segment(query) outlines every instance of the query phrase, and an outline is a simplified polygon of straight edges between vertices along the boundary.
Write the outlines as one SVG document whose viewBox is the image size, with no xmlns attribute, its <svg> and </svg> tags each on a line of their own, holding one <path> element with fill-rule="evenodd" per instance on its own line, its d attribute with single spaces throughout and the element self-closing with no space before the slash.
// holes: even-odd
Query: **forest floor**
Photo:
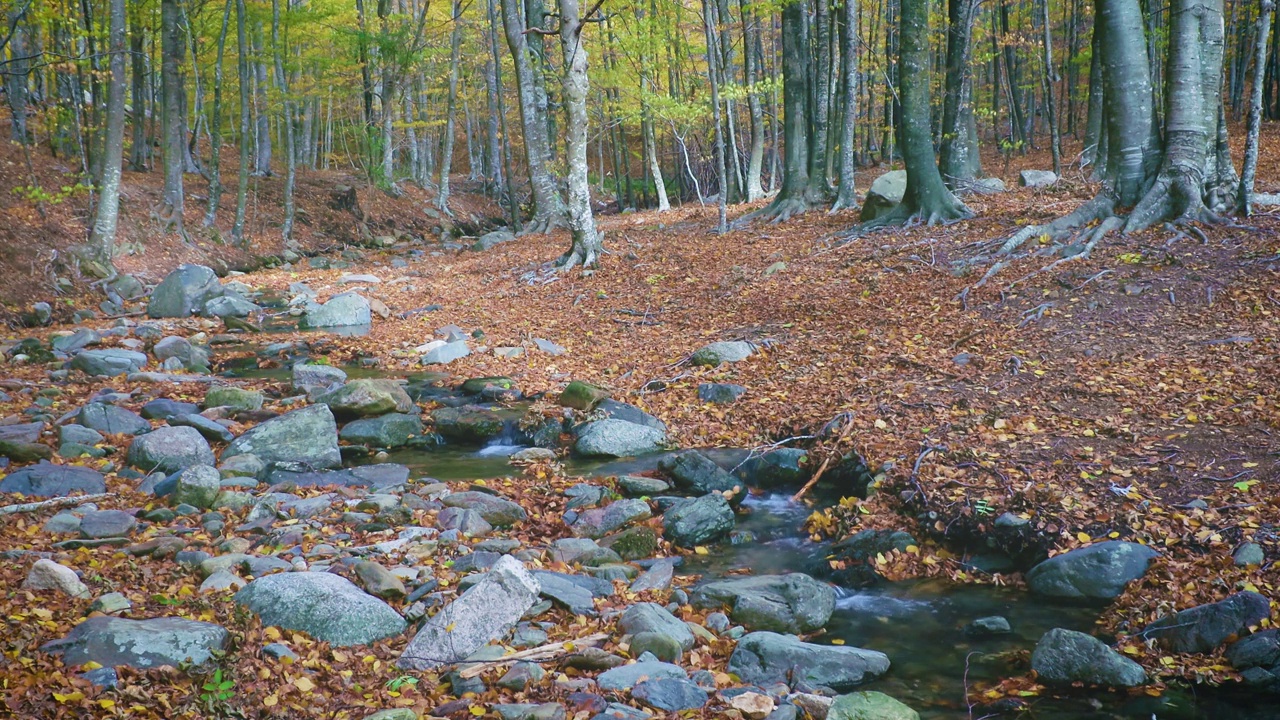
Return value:
<svg viewBox="0 0 1280 720">
<path fill-rule="evenodd" d="M 384 250 L 360 249 L 342 270 L 314 269 L 304 263 L 258 270 L 239 280 L 274 293 L 302 281 L 325 297 L 351 288 L 338 282 L 347 273 L 373 273 L 383 280 L 361 290 L 391 309 L 364 337 L 334 337 L 325 347 L 334 366 L 368 358 L 393 375 L 422 372 L 413 350 L 446 324 L 481 331 L 488 346 L 518 346 L 543 337 L 569 350 L 556 358 L 533 350 L 513 360 L 479 352 L 447 366 L 454 378 L 508 375 L 527 393 L 556 392 L 571 378 L 597 383 L 664 420 L 679 447 L 762 447 L 784 444 L 810 448 L 812 462 L 854 450 L 874 468 L 888 464 L 887 480 L 873 497 L 815 511 L 808 524 L 815 535 L 839 536 L 864 528 L 908 528 L 923 540 L 917 551 L 877 557 L 876 571 L 889 580 L 941 575 L 963 582 L 1019 583 L 1018 575 L 986 575 L 964 565 L 1005 511 L 1027 518 L 1043 550 L 1056 553 L 1107 539 L 1133 540 L 1162 550 L 1151 570 L 1104 613 L 1099 625 L 1159 679 L 1224 680 L 1234 676 L 1218 655 L 1169 655 L 1151 644 L 1124 641 L 1126 634 L 1165 614 L 1248 588 L 1280 598 L 1275 566 L 1280 552 L 1280 220 L 1273 207 L 1240 224 L 1208 228 L 1206 244 L 1164 228 L 1104 239 L 1090 257 L 1035 275 L 1051 258 L 1029 258 L 1007 268 L 988 285 L 959 298 L 984 269 L 952 270 L 984 243 L 1067 213 L 1097 189 L 1072 174 L 1048 189 L 1013 188 L 1019 167 L 1046 167 L 1043 154 L 1015 159 L 1005 173 L 1010 192 L 965 198 L 977 217 L 944 227 L 889 230 L 842 242 L 857 215 L 811 212 L 783 225 L 757 224 L 715 235 L 715 207 L 686 206 L 661 215 L 650 211 L 601 217 L 608 252 L 597 272 L 557 274 L 549 263 L 568 246 L 565 232 L 519 238 L 487 252 L 435 252 L 393 268 L 406 247 L 432 250 L 420 195 L 389 201 L 361 188 L 361 205 L 374 235 L 402 230 L 406 239 Z M 51 295 L 31 280 L 58 273 L 52 252 L 84 227 L 69 201 L 41 220 L 31 203 L 2 194 L 0 293 L 13 313 Z M 16 562 L 2 570 L 4 615 L 35 619 L 5 650 L 27 670 L 8 678 L 10 695 L 52 714 L 104 699 L 50 660 L 26 655 L 33 645 L 61 636 L 76 617 L 39 615 L 19 588 L 24 566 Z M 155 197 L 157 175 L 127 174 L 125 240 L 146 246 L 119 265 L 154 282 L 175 264 L 222 257 L 231 268 L 251 257 L 206 238 L 189 245 L 148 235 L 143 209 Z M 306 662 L 328 699 L 309 700 L 329 709 L 399 703 L 379 682 L 395 653 L 381 645 L 367 654 L 311 651 Z M 299 191 L 305 212 L 303 250 L 318 251 L 358 240 L 358 223 L 346 209 L 326 211 L 333 186 L 355 181 L 337 176 L 304 174 Z M 117 584 L 157 583 L 176 596 L 189 581 L 175 568 L 141 570 L 118 552 L 78 550 L 71 557 Z M 761 351 L 744 361 L 715 368 L 691 368 L 687 357 L 708 341 L 753 341 Z M 151 391 L 73 375 L 54 400 L 53 411 L 73 409 L 102 388 Z M 0 524 L 4 548 L 48 549 L 38 519 Z M 226 608 L 193 602 L 182 609 L 243 629 L 245 648 L 270 636 Z M 1280 190 L 1280 129 L 1268 127 L 1258 190 Z M 703 382 L 733 382 L 749 388 L 740 401 L 724 407 L 697 400 Z M 260 655 L 243 654 L 234 672 L 247 684 L 279 683 Z M 48 387 L 45 367 L 7 367 L 12 389 Z M 1231 555 L 1246 540 L 1264 547 L 1263 565 L 1236 566 Z M 60 300 L 59 316 L 97 303 L 83 287 Z M 148 672 L 155 688 L 178 688 L 165 702 L 179 708 L 184 679 Z M 125 494 L 103 507 L 136 507 L 144 503 L 109 476 L 109 486 Z M 31 399 L 15 391 L 0 416 L 20 414 Z M 219 325 L 193 319 L 177 323 L 188 332 L 218 331 Z M 1035 687 L 1026 677 L 1009 681 L 996 695 Z M 287 386 L 263 381 L 271 401 L 288 394 Z M 566 632 L 584 634 L 595 626 L 567 618 Z M 501 212 L 474 200 L 475 221 Z M 151 705 L 154 689 L 119 704 Z M 712 649 L 704 665 L 720 671 L 724 659 Z M 165 610 L 160 594 L 135 606 Z M 408 694 L 412 705 L 426 711 L 433 701 Z M 12 340 L 37 331 L 12 330 Z"/>
</svg>

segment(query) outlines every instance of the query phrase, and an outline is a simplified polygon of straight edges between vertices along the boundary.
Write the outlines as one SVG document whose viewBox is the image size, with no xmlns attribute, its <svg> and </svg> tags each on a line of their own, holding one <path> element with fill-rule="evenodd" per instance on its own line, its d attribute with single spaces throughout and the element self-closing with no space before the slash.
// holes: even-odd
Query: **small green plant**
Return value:
<svg viewBox="0 0 1280 720">
<path fill-rule="evenodd" d="M 210 679 L 202 685 L 201 701 L 209 708 L 225 703 L 234 696 L 234 680 L 223 679 L 222 669 L 218 668 Z"/>
<path fill-rule="evenodd" d="M 90 186 L 78 181 L 75 185 L 65 185 L 55 192 L 51 192 L 38 185 L 20 186 L 12 188 L 12 192 L 31 202 L 38 203 L 58 204 L 67 199 L 79 193 L 90 191 Z"/>
<path fill-rule="evenodd" d="M 398 692 L 406 686 L 415 687 L 419 682 L 419 678 L 405 675 L 401 675 L 388 681 L 385 686 L 390 692 Z"/>
<path fill-rule="evenodd" d="M 986 499 L 979 499 L 974 504 L 974 510 L 979 515 L 985 516 L 991 514 L 994 509 Z"/>
</svg>

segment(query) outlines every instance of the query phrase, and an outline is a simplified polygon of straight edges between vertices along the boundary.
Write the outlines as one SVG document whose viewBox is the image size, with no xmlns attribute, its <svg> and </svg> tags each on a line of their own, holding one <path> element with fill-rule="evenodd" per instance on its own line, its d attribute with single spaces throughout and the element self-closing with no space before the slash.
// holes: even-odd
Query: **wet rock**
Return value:
<svg viewBox="0 0 1280 720">
<path fill-rule="evenodd" d="M 744 360 L 754 354 L 755 348 L 751 343 L 743 341 L 728 341 L 711 343 L 694 352 L 691 358 L 692 364 L 703 366 L 717 366 L 721 364 L 738 362 Z"/>
<path fill-rule="evenodd" d="M 616 554 L 621 560 L 628 561 L 638 560 L 651 557 L 656 553 L 658 545 L 658 536 L 656 530 L 647 525 L 641 525 L 601 539 L 600 544 Z"/>
<path fill-rule="evenodd" d="M 447 440 L 463 444 L 482 445 L 493 439 L 502 435 L 504 428 L 504 422 L 501 416 L 491 410 L 476 406 L 444 407 L 432 411 L 431 416 L 435 431 Z"/>
<path fill-rule="evenodd" d="M 223 296 L 211 299 L 205 303 L 201 315 L 205 317 L 228 318 L 245 318 L 263 309 L 261 307 L 237 294 L 229 292 Z"/>
<path fill-rule="evenodd" d="M 725 405 L 734 403 L 748 390 L 745 386 L 727 383 L 700 383 L 697 389 L 698 400 L 715 404 Z"/>
<path fill-rule="evenodd" d="M 1226 657 L 1233 667 L 1240 671 L 1243 680 L 1250 688 L 1273 693 L 1280 693 L 1280 630 L 1270 629 L 1256 633 L 1234 643 L 1227 648 Z"/>
<path fill-rule="evenodd" d="M 920 720 L 919 714 L 908 706 L 886 694 L 874 691 L 864 691 L 837 697 L 829 708 L 826 720 Z"/>
<path fill-rule="evenodd" d="M 659 560 L 632 582 L 629 588 L 632 592 L 641 592 L 646 590 L 663 589 L 670 587 L 674 575 L 675 559 L 664 558 Z"/>
<path fill-rule="evenodd" d="M 751 630 L 767 630 L 786 633 L 807 633 L 824 627 L 830 618 L 835 606 L 835 591 L 828 585 L 801 573 L 783 575 L 768 575 L 726 579 L 703 584 L 692 593 L 691 599 L 696 606 L 707 608 L 728 607 L 731 619 Z"/>
<path fill-rule="evenodd" d="M 655 496 L 668 491 L 671 486 L 665 481 L 657 478 L 629 475 L 618 477 L 617 484 L 619 489 L 625 496 L 636 497 Z"/>
<path fill-rule="evenodd" d="M 704 706 L 708 700 L 707 692 L 689 680 L 681 678 L 662 678 L 643 681 L 635 685 L 631 691 L 633 697 L 651 707 L 668 712 L 677 712 L 698 709 Z"/>
<path fill-rule="evenodd" d="M 198 432 L 207 440 L 215 442 L 231 442 L 235 436 L 228 428 L 199 414 L 187 414 L 170 418 L 168 423 L 176 427 L 189 427 L 194 429 Z"/>
<path fill-rule="evenodd" d="M 214 465 L 216 460 L 207 440 L 192 427 L 161 427 L 147 434 L 135 437 L 128 449 L 126 462 L 131 466 L 147 472 L 159 471 L 169 474 L 178 472 L 194 465 Z"/>
<path fill-rule="evenodd" d="M 527 513 L 520 505 L 504 498 L 477 491 L 465 491 L 467 492 L 452 493 L 441 498 L 441 502 L 447 507 L 453 507 L 471 509 L 477 511 L 483 517 L 485 521 L 496 527 L 507 527 L 527 519 Z"/>
<path fill-rule="evenodd" d="M 811 470 L 808 463 L 808 454 L 805 450 L 793 448 L 781 448 L 764 454 L 748 458 L 733 472 L 741 481 L 754 488 L 771 489 L 801 485 L 809 477 Z"/>
<path fill-rule="evenodd" d="M 137 372 L 147 365 L 147 356 L 139 352 L 115 348 L 98 350 L 85 350 L 76 355 L 70 362 L 70 368 L 94 377 L 110 377 Z"/>
<path fill-rule="evenodd" d="M 405 620 L 384 602 L 362 591 L 348 580 L 334 574 L 315 572 L 286 572 L 258 578 L 237 593 L 234 600 L 260 616 L 263 624 L 305 632 L 314 638 L 341 647 L 368 644 L 403 632 L 406 626 Z"/>
<path fill-rule="evenodd" d="M 74 599 L 87 599 L 92 596 L 88 588 L 80 579 L 74 570 L 48 559 L 39 559 L 33 564 L 22 586 L 25 589 L 36 591 L 56 590 Z"/>
<path fill-rule="evenodd" d="M 1008 620 L 1001 616 L 991 616 L 976 619 L 965 626 L 964 632 L 967 636 L 980 638 L 1011 634 L 1011 628 Z"/>
<path fill-rule="evenodd" d="M 609 391 L 578 379 L 570 382 L 560 394 L 557 401 L 561 406 L 583 411 L 590 411 L 600 402 L 609 397 Z"/>
<path fill-rule="evenodd" d="M 639 455 L 660 450 L 666 441 L 666 433 L 657 429 L 617 419 L 606 419 L 588 423 L 580 428 L 574 447 L 576 453 L 583 456 L 625 457 Z"/>
<path fill-rule="evenodd" d="M 383 448 L 396 448 L 405 446 L 413 439 L 422 435 L 424 431 L 423 423 L 417 415 L 390 413 L 379 417 L 359 419 L 345 425 L 339 434 L 339 438 L 353 444 L 361 444 Z"/>
<path fill-rule="evenodd" d="M 25 467 L 10 473 L 0 481 L 0 492 L 9 493 L 20 493 L 24 495 L 37 498 L 57 497 L 79 493 L 103 493 L 106 488 L 102 474 L 87 467 L 53 465 L 45 460 L 36 465 Z"/>
<path fill-rule="evenodd" d="M 596 405 L 594 414 L 609 419 L 621 420 L 657 430 L 665 434 L 667 430 L 666 424 L 656 417 L 633 405 L 608 398 L 602 400 Z"/>
<path fill-rule="evenodd" d="M 222 407 L 227 407 L 235 411 L 253 411 L 262 409 L 264 397 L 260 391 L 250 390 L 232 386 L 213 386 L 207 391 L 204 401 L 205 408 Z"/>
<path fill-rule="evenodd" d="M 396 663 L 401 669 L 428 670 L 462 660 L 512 627 L 537 601 L 540 586 L 519 561 L 510 556 L 503 556 L 483 578 L 426 622 Z"/>
<path fill-rule="evenodd" d="M 365 297 L 353 292 L 347 292 L 332 297 L 322 305 L 308 302 L 303 318 L 303 326 L 310 328 L 344 327 L 369 325 L 372 317 L 370 303 Z"/>
<path fill-rule="evenodd" d="M 251 453 L 267 464 L 300 463 L 312 468 L 335 468 L 341 465 L 336 422 L 330 409 L 325 405 L 312 405 L 268 420 L 245 432 L 229 445 L 223 453 L 224 458 Z"/>
<path fill-rule="evenodd" d="M 346 382 L 347 374 L 341 369 L 327 365 L 299 363 L 292 367 L 292 381 L 294 389 L 306 392 L 314 390 L 328 391 Z"/>
<path fill-rule="evenodd" d="M 1124 657 L 1093 636 L 1074 631 L 1059 628 L 1048 631 L 1037 644 L 1032 654 L 1032 668 L 1043 683 L 1064 685 L 1079 682 L 1096 685 L 1120 687 L 1134 687 L 1145 683 L 1148 678 L 1140 665 Z"/>
<path fill-rule="evenodd" d="M 647 502 L 637 499 L 628 499 L 613 502 L 603 508 L 596 508 L 582 511 L 570 527 L 576 535 L 597 539 L 633 523 L 651 517 L 651 512 Z"/>
<path fill-rule="evenodd" d="M 84 513 L 80 523 L 79 531 L 82 537 L 91 539 L 128 536 L 136 527 L 137 522 L 134 516 L 121 510 L 97 510 Z"/>
<path fill-rule="evenodd" d="M 47 643 L 41 647 L 42 651 L 61 655 L 66 666 L 82 665 L 91 661 L 107 667 L 123 665 L 139 669 L 167 666 L 201 665 L 213 659 L 215 651 L 220 651 L 226 646 L 228 632 L 218 625 L 173 617 L 134 620 L 105 616 L 97 616 L 84 621 L 72 629 L 66 637 Z"/>
<path fill-rule="evenodd" d="M 1183 653 L 1205 653 L 1215 650 L 1233 636 L 1245 633 L 1249 627 L 1258 625 L 1270 616 L 1270 603 L 1267 598 L 1255 592 L 1246 591 L 1232 595 L 1221 601 L 1190 608 L 1160 619 L 1145 628 L 1139 635 L 1158 640 L 1161 645 L 1174 652 Z"/>
<path fill-rule="evenodd" d="M 1119 595 L 1128 583 L 1143 576 L 1150 562 L 1159 553 L 1145 545 L 1120 541 L 1108 541 L 1073 550 L 1041 562 L 1026 573 L 1026 579 L 1031 590 L 1044 596 L 1084 600 L 1111 600 Z"/>
<path fill-rule="evenodd" d="M 683 499 L 671 506 L 663 516 L 664 533 L 668 541 L 679 547 L 690 548 L 724 538 L 735 526 L 734 515 L 728 501 L 719 493 L 712 493 L 697 498 Z"/>
<path fill-rule="evenodd" d="M 741 501 L 743 495 L 740 491 L 743 485 L 740 481 L 698 450 L 688 450 L 659 460 L 659 468 L 671 476 L 676 486 L 684 491 L 701 495 L 709 493 L 735 493 L 733 500 Z"/>
<path fill-rule="evenodd" d="M 171 400 L 166 398 L 159 398 L 144 404 L 140 412 L 143 418 L 155 420 L 165 420 L 182 415 L 199 413 L 200 409 L 197 404 Z"/>
<path fill-rule="evenodd" d="M 888 671 L 890 663 L 883 653 L 847 646 L 834 646 L 805 643 L 793 636 L 761 631 L 749 633 L 741 638 L 728 663 L 728 672 L 736 674 L 742 682 L 763 685 L 785 682 L 794 688 L 830 688 L 837 691 L 844 691 L 878 677 Z"/>
<path fill-rule="evenodd" d="M 156 343 L 152 350 L 157 359 L 163 362 L 172 358 L 176 358 L 183 368 L 195 371 L 200 370 L 206 370 L 210 364 L 210 354 L 207 348 L 194 345 L 185 338 L 174 336 L 169 336 Z"/>
<path fill-rule="evenodd" d="M 319 397 L 316 402 L 327 404 L 336 417 L 347 419 L 385 415 L 389 413 L 409 413 L 414 411 L 415 406 L 401 385 L 392 380 L 358 379 L 349 382 Z"/>
</svg>

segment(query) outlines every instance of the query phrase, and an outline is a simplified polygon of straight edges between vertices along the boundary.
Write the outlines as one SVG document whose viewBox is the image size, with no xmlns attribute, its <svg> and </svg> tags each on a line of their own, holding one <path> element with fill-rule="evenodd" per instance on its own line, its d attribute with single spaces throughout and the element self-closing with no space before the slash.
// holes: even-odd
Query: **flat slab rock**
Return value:
<svg viewBox="0 0 1280 720">
<path fill-rule="evenodd" d="M 406 621 L 386 603 L 366 593 L 342 576 L 321 572 L 287 572 L 258 578 L 235 594 L 235 601 L 259 615 L 264 624 L 305 632 L 314 638 L 338 646 L 366 645 L 380 639 L 400 634 L 406 627 Z"/>
<path fill-rule="evenodd" d="M 142 669 L 164 666 L 178 666 L 183 663 L 202 664 L 210 660 L 213 652 L 223 650 L 229 633 L 219 625 L 174 617 L 134 620 L 99 615 L 80 623 L 64 638 L 50 642 L 41 647 L 42 651 L 61 655 L 66 666 L 79 665 L 92 661 L 107 667 L 122 665 Z"/>
<path fill-rule="evenodd" d="M 89 468 L 73 466 L 61 466 L 42 461 L 36 465 L 22 468 L 7 475 L 0 483 L 0 493 L 19 493 L 31 497 L 58 497 L 78 493 L 102 493 L 106 488 L 102 474 Z"/>
</svg>

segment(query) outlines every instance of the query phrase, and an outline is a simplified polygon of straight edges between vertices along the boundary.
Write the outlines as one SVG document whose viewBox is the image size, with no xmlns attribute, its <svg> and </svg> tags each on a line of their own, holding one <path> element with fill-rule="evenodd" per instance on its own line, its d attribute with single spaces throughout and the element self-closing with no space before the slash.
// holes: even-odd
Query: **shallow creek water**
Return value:
<svg viewBox="0 0 1280 720">
<path fill-rule="evenodd" d="M 978 720 L 985 717 L 1018 717 L 1052 720 L 1280 720 L 1280 706 L 1242 701 L 1226 693 L 1174 688 L 1158 698 L 1096 692 L 1065 698 L 1025 697 L 1025 711 L 986 715 L 982 707 L 969 708 L 965 701 L 965 686 L 992 685 L 1001 678 L 1026 671 L 1008 663 L 1008 654 L 1031 650 L 1042 634 L 1056 626 L 1089 632 L 1100 610 L 1050 602 L 1016 590 L 936 581 L 911 581 L 860 589 L 838 588 L 837 608 L 823 635 L 811 640 L 822 644 L 841 639 L 846 645 L 882 651 L 893 663 L 888 675 L 860 689 L 883 691 L 915 708 L 924 720 Z M 689 555 L 677 574 L 712 579 L 743 568 L 757 574 L 790 572 L 806 568 L 823 550 L 803 533 L 800 526 L 814 509 L 783 494 L 752 495 L 742 503 L 737 528 L 754 534 L 752 542 L 717 545 L 709 556 Z M 430 477 L 443 481 L 493 480 L 513 475 L 507 456 L 522 448 L 508 439 L 480 449 L 441 445 L 428 450 L 396 450 L 377 460 L 409 466 L 414 477 Z M 565 472 L 586 478 L 645 472 L 656 468 L 657 456 L 608 462 L 568 458 Z M 994 615 L 1005 616 L 1014 631 L 1007 636 L 969 639 L 962 630 L 971 620 Z M 227 374 L 285 380 L 289 370 L 266 370 L 244 367 Z M 353 377 L 388 376 L 384 371 L 344 368 Z M 353 463 L 376 462 L 371 457 Z"/>
</svg>

